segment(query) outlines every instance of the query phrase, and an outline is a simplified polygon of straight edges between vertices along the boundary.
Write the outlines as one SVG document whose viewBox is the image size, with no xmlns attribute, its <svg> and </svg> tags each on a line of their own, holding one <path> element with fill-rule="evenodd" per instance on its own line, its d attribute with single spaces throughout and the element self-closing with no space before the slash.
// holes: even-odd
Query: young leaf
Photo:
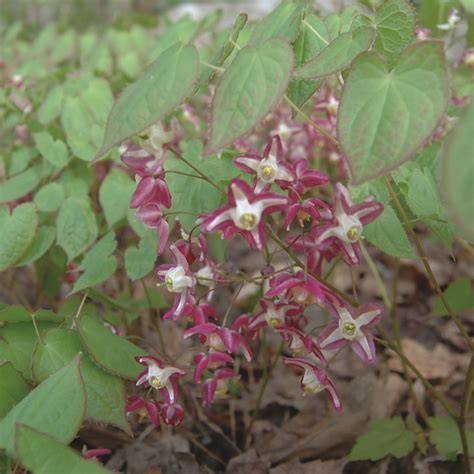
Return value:
<svg viewBox="0 0 474 474">
<path fill-rule="evenodd" d="M 415 447 L 416 436 L 413 432 L 408 430 L 403 420 L 399 417 L 374 420 L 370 423 L 371 431 L 359 437 L 350 454 L 351 460 L 370 460 L 375 461 L 383 458 L 388 455 L 392 455 L 397 458 L 403 457 L 410 453 Z"/>
<path fill-rule="evenodd" d="M 30 389 L 24 378 L 22 376 L 13 366 L 10 362 L 2 362 L 0 365 L 0 391 L 1 395 L 0 400 L 0 420 L 16 405 L 29 393 Z"/>
<path fill-rule="evenodd" d="M 54 472 L 58 472 L 58 468 L 63 472 L 82 474 L 106 474 L 109 472 L 98 463 L 92 461 L 88 461 L 83 458 L 75 451 L 56 440 L 55 438 L 30 427 L 24 424 L 19 424 L 16 429 L 15 440 L 15 446 L 17 454 L 21 462 L 28 470 L 37 474 L 50 474 Z"/>
<path fill-rule="evenodd" d="M 18 266 L 24 266 L 30 263 L 34 262 L 43 256 L 49 249 L 55 240 L 56 234 L 56 229 L 52 226 L 45 226 L 40 228 L 35 237 L 33 242 L 25 253 L 21 258 L 16 264 Z"/>
<path fill-rule="evenodd" d="M 32 313 L 22 306 L 18 305 L 6 305 L 0 309 L 0 322 L 14 323 L 25 322 L 32 322 L 33 317 L 36 322 L 43 321 L 61 323 L 65 320 L 61 316 L 49 310 L 44 310 L 42 309 Z"/>
<path fill-rule="evenodd" d="M 286 38 L 291 41 L 295 39 L 299 31 L 304 10 L 305 2 L 301 0 L 283 0 L 277 8 L 275 9 L 256 26 L 251 37 L 249 44 L 253 44 L 258 45 L 271 38 L 276 36 Z"/>
<path fill-rule="evenodd" d="M 425 41 L 407 48 L 402 54 L 399 61 L 392 71 L 388 72 L 386 64 L 376 53 L 370 52 L 362 53 L 353 63 L 345 84 L 338 117 L 338 137 L 343 151 L 349 163 L 354 184 L 358 184 L 388 172 L 410 158 L 421 145 L 435 130 L 445 113 L 449 96 L 449 87 L 445 60 L 441 43 Z"/>
<path fill-rule="evenodd" d="M 68 443 L 73 439 L 82 423 L 86 407 L 86 396 L 80 368 L 80 356 L 78 355 L 66 366 L 51 376 L 37 387 L 12 409 L 0 423 L 0 448 L 6 449 L 9 454 L 13 456 L 15 430 L 18 423 L 26 423 L 33 428 L 41 429 L 41 431 L 52 436 L 59 442 Z"/>
<path fill-rule="evenodd" d="M 329 44 L 330 38 L 325 23 L 315 15 L 312 14 L 305 17 L 302 22 L 302 26 L 299 35 L 293 45 L 296 67 L 301 67 L 309 60 L 319 54 L 322 49 Z M 300 109 L 322 84 L 322 80 L 311 81 L 295 79 L 290 82 L 287 93 L 290 100 Z"/>
<path fill-rule="evenodd" d="M 407 203 L 413 213 L 418 217 L 422 218 L 431 228 L 436 236 L 450 249 L 452 244 L 452 234 L 441 204 L 439 193 L 434 180 L 431 174 L 428 170 L 415 169 L 410 175 L 408 185 Z"/>
<path fill-rule="evenodd" d="M 441 175 L 442 193 L 446 203 L 446 209 L 450 217 L 461 230 L 467 239 L 474 242 L 474 169 L 474 148 L 472 144 L 472 132 L 474 128 L 474 101 L 472 101 L 457 124 L 444 143 L 440 166 Z"/>
<path fill-rule="evenodd" d="M 210 212 L 220 204 L 222 197 L 220 191 L 204 180 L 193 177 L 171 172 L 172 171 L 179 171 L 190 174 L 196 174 L 184 161 L 170 157 L 164 164 L 167 174 L 167 182 L 173 198 L 172 206 L 168 212 L 176 212 L 185 231 L 189 232 L 196 224 L 196 220 L 199 215 Z M 220 183 L 231 180 L 239 174 L 233 165 L 230 159 L 219 158 L 215 155 L 202 159 L 203 146 L 199 140 L 186 143 L 182 143 L 183 155 L 185 159 L 206 175 L 211 176 L 214 181 Z"/>
<path fill-rule="evenodd" d="M 134 181 L 123 171 L 117 168 L 113 168 L 108 174 L 101 185 L 99 192 L 99 201 L 103 209 L 106 221 L 109 227 L 113 227 L 118 222 L 126 217 L 128 213 L 130 199 L 135 187 Z"/>
<path fill-rule="evenodd" d="M 98 422 L 111 424 L 120 428 L 130 434 L 130 427 L 126 417 L 126 404 L 124 387 L 122 382 L 119 378 L 104 371 L 93 363 L 87 354 L 76 331 L 66 329 L 56 328 L 47 332 L 43 339 L 43 344 L 38 344 L 33 359 L 33 373 L 37 382 L 42 382 L 54 373 L 66 365 L 77 353 L 82 352 L 81 370 L 86 391 L 86 417 Z"/>
<path fill-rule="evenodd" d="M 371 27 L 361 26 L 349 32 L 343 33 L 330 43 L 315 57 L 309 61 L 303 66 L 295 71 L 295 77 L 299 79 L 311 79 L 313 80 L 334 74 L 348 67 L 358 55 L 369 48 L 373 41 L 375 33 Z"/>
<path fill-rule="evenodd" d="M 43 212 L 54 212 L 59 209 L 65 198 L 65 193 L 63 185 L 59 183 L 53 182 L 42 187 L 37 193 L 34 198 L 34 201 L 39 210 Z"/>
<path fill-rule="evenodd" d="M 95 78 L 90 82 L 85 90 L 78 97 L 67 97 L 63 106 L 61 120 L 64 130 L 66 134 L 67 142 L 75 156 L 85 161 L 91 161 L 99 150 L 104 132 L 108 114 L 112 106 L 113 100 L 112 92 L 108 82 L 103 79 Z"/>
<path fill-rule="evenodd" d="M 20 372 L 26 380 L 30 381 L 32 378 L 31 366 L 32 362 L 32 354 L 38 340 L 34 325 L 30 322 L 20 322 L 15 324 L 10 324 L 0 328 L 0 360 L 9 361 L 13 364 L 14 368 Z M 36 325 L 40 335 L 53 326 L 50 322 L 38 322 Z"/>
<path fill-rule="evenodd" d="M 222 47 L 211 60 L 209 63 L 215 67 L 221 67 L 233 51 L 238 40 L 240 33 L 247 23 L 248 17 L 247 13 L 240 13 L 228 38 L 224 43 Z M 216 70 L 202 63 L 202 69 L 197 88 L 198 89 L 206 82 L 212 79 L 212 78 Z"/>
<path fill-rule="evenodd" d="M 395 64 L 400 54 L 413 40 L 415 35 L 416 19 L 414 8 L 411 4 L 409 0 L 385 0 L 377 10 L 375 16 L 375 26 L 377 34 L 374 43 L 374 49 L 382 54 L 387 60 L 389 66 Z"/>
<path fill-rule="evenodd" d="M 66 166 L 69 157 L 66 145 L 60 140 L 54 140 L 50 134 L 46 132 L 40 132 L 32 134 L 37 148 L 43 157 L 55 167 L 62 167 Z"/>
<path fill-rule="evenodd" d="M 468 276 L 457 280 L 450 284 L 448 288 L 444 291 L 444 295 L 453 309 L 457 313 L 471 309 L 474 305 L 474 292 L 471 291 L 471 282 Z M 443 316 L 448 314 L 448 312 L 440 299 L 438 299 L 432 313 L 433 316 Z"/>
<path fill-rule="evenodd" d="M 176 44 L 163 52 L 157 60 L 149 66 L 143 75 L 138 81 L 126 88 L 114 105 L 109 116 L 102 146 L 96 158 L 103 156 L 113 147 L 119 144 L 126 139 L 140 132 L 164 117 L 173 110 L 191 94 L 198 76 L 199 60 L 196 49 L 192 46 L 184 46 Z"/>
<path fill-rule="evenodd" d="M 139 248 L 131 246 L 125 251 L 124 258 L 125 267 L 128 277 L 132 280 L 136 280 L 142 278 L 150 273 L 154 267 L 157 255 L 158 243 L 158 239 L 156 231 L 150 229 L 140 240 L 138 247 Z"/>
<path fill-rule="evenodd" d="M 23 172 L 16 175 L 1 183 L 0 184 L 0 204 L 15 200 L 24 196 L 34 190 L 40 183 L 43 178 L 48 175 L 50 171 L 50 167 L 46 167 L 42 165 L 35 165 Z"/>
<path fill-rule="evenodd" d="M 5 217 L 0 228 L 0 272 L 17 263 L 25 254 L 33 241 L 38 223 L 38 218 L 35 205 L 30 203 L 20 205 L 14 209 L 12 214 Z"/>
<path fill-rule="evenodd" d="M 125 339 L 114 334 L 97 319 L 85 313 L 77 323 L 78 330 L 82 341 L 93 361 L 105 370 L 109 372 L 134 381 L 143 367 L 135 361 L 134 357 L 144 355 L 145 351 L 136 346 Z"/>
<path fill-rule="evenodd" d="M 69 197 L 62 205 L 56 220 L 57 232 L 57 242 L 65 251 L 68 257 L 69 262 L 81 253 L 96 239 L 98 231 L 94 213 L 91 210 L 89 201 L 85 199 L 76 197 Z"/>
<path fill-rule="evenodd" d="M 455 460 L 458 453 L 463 451 L 461 439 L 456 423 L 449 417 L 441 416 L 430 417 L 430 423 L 432 430 L 430 433 L 430 440 L 435 446 L 438 452 L 444 457 L 450 460 Z M 470 453 L 474 452 L 474 431 L 467 431 L 467 439 Z"/>
<path fill-rule="evenodd" d="M 416 256 L 403 226 L 393 208 L 390 204 L 384 204 L 384 211 L 376 220 L 369 224 L 364 229 L 363 234 L 369 242 L 381 250 L 390 255 L 402 258 L 415 258 Z"/>
<path fill-rule="evenodd" d="M 110 232 L 94 245 L 85 256 L 77 270 L 84 272 L 75 283 L 71 293 L 75 293 L 83 289 L 94 286 L 110 278 L 114 273 L 117 267 L 117 258 L 111 255 L 118 245 L 113 232 Z"/>
<path fill-rule="evenodd" d="M 218 83 L 212 106 L 211 135 L 208 147 L 208 153 L 220 149 L 245 134 L 269 112 L 284 92 L 288 84 L 293 64 L 293 53 L 287 42 L 279 38 L 272 38 L 264 43 L 243 48 L 223 75 Z"/>
</svg>

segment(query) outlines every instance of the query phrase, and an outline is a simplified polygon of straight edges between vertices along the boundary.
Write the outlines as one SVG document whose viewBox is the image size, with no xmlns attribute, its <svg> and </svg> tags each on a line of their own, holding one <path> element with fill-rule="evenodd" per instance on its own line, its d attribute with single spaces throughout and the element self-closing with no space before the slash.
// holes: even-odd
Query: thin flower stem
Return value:
<svg viewBox="0 0 474 474">
<path fill-rule="evenodd" d="M 286 94 L 284 98 L 287 103 L 300 115 L 317 130 L 322 134 L 328 138 L 334 145 L 339 146 L 338 140 L 329 132 L 315 122 L 306 114 L 295 104 L 291 100 Z"/>
<path fill-rule="evenodd" d="M 156 322 L 156 326 L 160 343 L 162 353 L 166 357 L 164 358 L 168 358 L 168 355 L 166 351 L 166 347 L 163 335 L 161 330 L 160 317 L 161 316 L 157 315 Z M 139 280 L 141 281 L 150 310 L 153 308 L 153 307 L 150 295 L 147 287 L 143 279 Z"/>
<path fill-rule="evenodd" d="M 292 250 L 288 248 L 280 238 L 276 235 L 271 227 L 267 225 L 266 229 L 268 233 L 274 242 L 278 245 L 292 258 L 296 265 L 304 270 L 306 267 L 304 263 L 296 256 Z M 309 274 L 319 282 L 338 295 L 346 301 L 353 306 L 357 306 L 357 302 L 351 297 L 319 276 L 313 273 L 308 271 L 308 275 Z"/>
<path fill-rule="evenodd" d="M 422 245 L 409 221 L 408 217 L 392 186 L 389 178 L 385 175 L 384 179 L 386 186 L 395 205 L 405 225 L 420 256 L 432 286 L 444 305 L 450 316 L 465 339 L 471 351 L 474 351 L 474 343 L 470 336 L 442 291 L 430 265 L 429 260 Z"/>
<path fill-rule="evenodd" d="M 360 241 L 360 243 L 362 254 L 370 270 L 379 289 L 380 294 L 385 305 L 388 309 L 394 306 L 395 302 L 391 303 L 386 286 L 383 281 L 376 265 L 369 253 L 363 241 Z"/>
<path fill-rule="evenodd" d="M 457 420 L 457 414 L 442 394 L 438 392 L 409 359 L 400 350 L 397 345 L 390 341 L 390 339 L 387 334 L 382 328 L 378 328 L 378 331 L 381 337 L 374 338 L 380 343 L 386 347 L 393 350 L 398 356 L 417 377 L 424 385 L 428 392 L 430 392 L 434 398 L 436 398 L 446 411 L 453 419 Z"/>
<path fill-rule="evenodd" d="M 223 319 L 222 326 L 223 328 L 226 327 L 227 320 L 231 310 L 237 298 L 241 291 L 244 286 L 243 282 L 234 294 L 228 306 L 225 314 Z"/>
<path fill-rule="evenodd" d="M 86 290 L 84 293 L 79 306 L 73 319 L 73 321 L 77 321 L 78 320 L 88 296 L 89 292 L 89 290 Z"/>
<path fill-rule="evenodd" d="M 247 441 L 257 417 L 260 410 L 264 395 L 274 369 L 283 350 L 284 343 L 282 342 L 276 352 L 271 362 L 265 372 L 264 378 L 258 394 L 255 409 L 252 415 L 251 420 L 246 430 L 245 438 L 247 443 Z"/>
<path fill-rule="evenodd" d="M 365 260 L 371 271 L 378 287 L 385 305 L 390 311 L 390 317 L 392 328 L 395 335 L 395 340 L 401 355 L 400 359 L 402 364 L 404 378 L 407 384 L 409 394 L 415 405 L 418 412 L 428 427 L 430 426 L 429 417 L 422 403 L 417 397 L 413 387 L 413 383 L 408 371 L 407 365 L 405 361 L 406 357 L 404 353 L 401 338 L 400 326 L 397 314 L 397 306 L 396 301 L 398 290 L 399 259 L 396 259 L 396 265 L 393 278 L 392 301 L 390 301 L 387 288 L 382 279 L 379 271 L 375 263 L 363 242 L 361 242 L 361 250 Z"/>
<path fill-rule="evenodd" d="M 44 343 L 39 332 L 35 318 L 35 315 L 31 313 L 32 321 L 36 335 L 38 340 L 41 345 L 44 345 Z"/>
<path fill-rule="evenodd" d="M 469 444 L 467 439 L 466 426 L 466 421 L 472 393 L 472 385 L 474 377 L 474 355 L 472 355 L 470 361 L 469 367 L 467 372 L 461 409 L 459 419 L 458 417 L 457 423 L 462 443 L 463 448 L 464 460 L 466 468 L 466 472 L 469 474 L 473 474 L 473 467 L 470 459 Z"/>
<path fill-rule="evenodd" d="M 223 188 L 209 178 L 203 173 L 195 166 L 186 159 L 178 152 L 174 149 L 173 148 L 169 148 L 170 152 L 171 151 L 188 166 L 196 172 L 199 176 L 217 189 L 223 194 L 225 195 L 227 194 Z"/>
</svg>

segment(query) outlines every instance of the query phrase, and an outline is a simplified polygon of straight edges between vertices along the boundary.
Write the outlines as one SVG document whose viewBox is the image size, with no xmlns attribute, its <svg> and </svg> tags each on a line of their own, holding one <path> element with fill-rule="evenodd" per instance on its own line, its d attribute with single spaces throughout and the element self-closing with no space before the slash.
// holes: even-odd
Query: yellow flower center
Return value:
<svg viewBox="0 0 474 474">
<path fill-rule="evenodd" d="M 160 379 L 156 377 L 151 377 L 149 381 L 150 385 L 151 386 L 155 389 L 159 389 L 163 387 L 162 383 Z"/>
<path fill-rule="evenodd" d="M 257 220 L 255 215 L 251 213 L 245 213 L 241 215 L 239 219 L 240 227 L 245 230 L 252 230 L 256 224 Z"/>
<path fill-rule="evenodd" d="M 347 237 L 351 242 L 355 242 L 359 240 L 361 236 L 361 232 L 359 227 L 357 226 L 352 226 L 347 232 Z"/>
<path fill-rule="evenodd" d="M 354 323 L 350 322 L 345 322 L 343 325 L 343 332 L 349 336 L 355 335 L 354 334 L 356 330 L 356 326 Z"/>
<path fill-rule="evenodd" d="M 279 319 L 274 317 L 270 319 L 270 326 L 273 328 L 277 327 L 280 324 L 280 320 Z"/>
<path fill-rule="evenodd" d="M 171 291 L 172 291 L 173 287 L 173 279 L 169 276 L 168 275 L 165 279 L 165 282 L 168 290 Z"/>
<path fill-rule="evenodd" d="M 260 168 L 260 175 L 263 180 L 269 180 L 273 179 L 275 172 L 274 168 L 272 166 L 268 165 L 265 165 Z"/>
<path fill-rule="evenodd" d="M 309 385 L 304 385 L 304 392 L 310 394 L 314 394 L 318 393 L 318 389 Z"/>
</svg>

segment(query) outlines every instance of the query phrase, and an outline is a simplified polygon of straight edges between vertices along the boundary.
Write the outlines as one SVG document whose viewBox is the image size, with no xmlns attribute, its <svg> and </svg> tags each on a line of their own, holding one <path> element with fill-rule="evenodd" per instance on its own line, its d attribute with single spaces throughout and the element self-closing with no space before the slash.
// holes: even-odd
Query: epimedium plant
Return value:
<svg viewBox="0 0 474 474">
<path fill-rule="evenodd" d="M 354 7 L 323 17 L 307 1 L 285 0 L 261 22 L 251 22 L 241 13 L 230 30 L 215 33 L 214 44 L 196 48 L 195 39 L 216 27 L 218 13 L 198 22 L 186 17 L 168 26 L 158 37 L 139 25 L 108 29 L 104 36 L 46 27 L 31 44 L 22 38 L 17 24 L 4 31 L 5 47 L 1 61 L 0 111 L 8 134 L 2 157 L 7 177 L 0 185 L 0 266 L 12 283 L 23 267 L 31 271 L 40 289 L 34 306 L 16 284 L 9 287 L 13 304 L 0 307 L 0 445 L 7 463 L 18 462 L 34 472 L 46 472 L 51 462 L 87 472 L 105 472 L 99 464 L 86 461 L 68 447 L 85 420 L 111 425 L 133 435 L 130 418 L 136 415 L 155 424 L 179 425 L 187 415 L 179 388 L 197 386 L 205 408 L 238 391 L 240 354 L 250 362 L 270 332 L 282 340 L 269 365 L 281 360 L 302 374 L 301 387 L 304 396 L 324 392 L 337 412 L 344 404 L 330 375 L 331 352 L 347 346 L 367 364 L 375 362 L 377 344 L 392 349 L 401 359 L 409 387 L 411 370 L 445 411 L 447 417 L 430 417 L 412 389 L 418 417 L 377 420 L 353 448 L 352 459 L 379 459 L 387 455 L 404 456 L 416 448 L 426 452 L 428 439 L 444 457 L 464 453 L 468 473 L 474 435 L 465 428 L 474 363 L 469 364 L 461 410 L 455 409 L 406 358 L 401 344 L 394 297 L 390 297 L 364 240 L 395 259 L 420 257 L 439 300 L 435 313 L 451 317 L 472 352 L 474 344 L 457 313 L 474 305 L 468 287 L 460 281 L 442 293 L 412 222 L 423 222 L 449 251 L 454 237 L 474 242 L 472 181 L 474 174 L 470 133 L 474 120 L 474 105 L 470 104 L 474 52 L 468 48 L 455 62 L 446 59 L 455 26 L 462 21 L 473 22 L 470 2 L 437 13 L 446 23 L 430 25 L 431 11 L 444 2 L 424 2 L 419 13 L 430 30 L 421 28 L 409 0 L 384 0 L 374 8 Z M 383 303 L 361 303 L 329 282 L 335 265 L 357 266 L 363 258 L 374 273 Z M 163 319 L 174 321 L 193 357 L 187 361 L 168 346 L 156 314 L 157 347 L 145 341 L 133 341 L 135 320 L 146 310 L 163 311 Z M 225 245 L 239 245 L 239 235 L 263 263 L 254 276 L 225 265 Z M 230 316 L 234 303 L 246 283 L 258 284 L 257 305 L 235 319 Z M 229 298 L 221 315 L 213 296 L 225 289 Z M 393 337 L 378 324 L 391 313 Z M 313 320 L 316 307 L 328 315 L 322 326 Z M 86 459 L 109 452 L 85 452 Z M 159 289 L 148 287 L 154 279 Z M 141 299 L 132 296 L 139 288 Z"/>
</svg>

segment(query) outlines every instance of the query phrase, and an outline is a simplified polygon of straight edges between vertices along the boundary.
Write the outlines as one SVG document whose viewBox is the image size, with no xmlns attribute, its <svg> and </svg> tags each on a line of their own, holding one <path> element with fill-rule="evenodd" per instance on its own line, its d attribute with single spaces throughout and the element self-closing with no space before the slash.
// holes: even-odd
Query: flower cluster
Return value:
<svg viewBox="0 0 474 474">
<path fill-rule="evenodd" d="M 305 125 L 294 122 L 280 110 L 279 127 L 270 129 L 268 142 L 261 152 L 242 140 L 237 144 L 244 152 L 233 159 L 237 176 L 228 183 L 225 204 L 197 220 L 201 232 L 198 236 L 185 234 L 177 219 L 174 231 L 180 238 L 170 242 L 170 229 L 162 210 L 171 206 L 171 197 L 166 184 L 163 166 L 168 145 L 180 137 L 178 132 L 165 131 L 161 125 L 152 128 L 139 144 L 130 145 L 122 155 L 123 162 L 133 169 L 137 178 L 137 188 L 131 199 L 131 207 L 137 209 L 137 217 L 149 226 L 157 228 L 160 238 L 159 254 L 169 253 L 172 262 L 157 265 L 156 277 L 175 301 L 162 318 L 187 324 L 182 337 L 201 344 L 194 358 L 192 382 L 201 386 L 202 403 L 205 407 L 228 395 L 241 376 L 235 368 L 236 358 L 241 352 L 249 362 L 252 358 L 252 346 L 258 344 L 263 330 L 270 330 L 280 337 L 285 347 L 283 362 L 302 371 L 301 387 L 304 395 L 325 391 L 337 411 L 344 406 L 329 373 L 328 353 L 347 345 L 366 363 L 375 362 L 375 347 L 371 329 L 381 320 L 383 309 L 374 303 L 353 307 L 323 279 L 323 270 L 326 264 L 339 257 L 349 266 L 358 265 L 361 259 L 360 241 L 364 226 L 377 218 L 384 208 L 371 197 L 354 204 L 347 190 L 341 183 L 336 183 L 332 197 L 324 186 L 330 181 L 328 175 L 312 168 L 311 160 L 315 146 L 327 156 L 338 153 L 330 139 Z M 238 234 L 245 239 L 251 249 L 267 254 L 267 266 L 261 273 L 263 297 L 255 314 L 243 314 L 228 325 L 229 307 L 222 321 L 212 295 L 227 282 L 222 267 L 208 254 L 206 238 L 209 233 L 218 233 L 226 240 Z M 155 357 L 145 356 L 137 360 L 147 368 L 138 378 L 137 384 L 158 390 L 163 400 L 146 400 L 139 396 L 130 397 L 128 410 L 146 416 L 156 425 L 162 421 L 175 425 L 183 420 L 184 410 L 178 403 L 178 378 L 185 375 L 184 370 Z M 316 100 L 312 120 L 335 135 L 338 100 L 334 94 L 325 94 Z M 311 318 L 306 310 L 314 305 L 328 312 L 330 320 L 319 333 L 309 330 Z M 272 265 L 271 246 L 275 243 L 286 252 L 290 261 L 287 267 L 277 271 Z M 200 125 L 192 110 L 184 110 L 187 117 L 197 129 Z"/>
</svg>

